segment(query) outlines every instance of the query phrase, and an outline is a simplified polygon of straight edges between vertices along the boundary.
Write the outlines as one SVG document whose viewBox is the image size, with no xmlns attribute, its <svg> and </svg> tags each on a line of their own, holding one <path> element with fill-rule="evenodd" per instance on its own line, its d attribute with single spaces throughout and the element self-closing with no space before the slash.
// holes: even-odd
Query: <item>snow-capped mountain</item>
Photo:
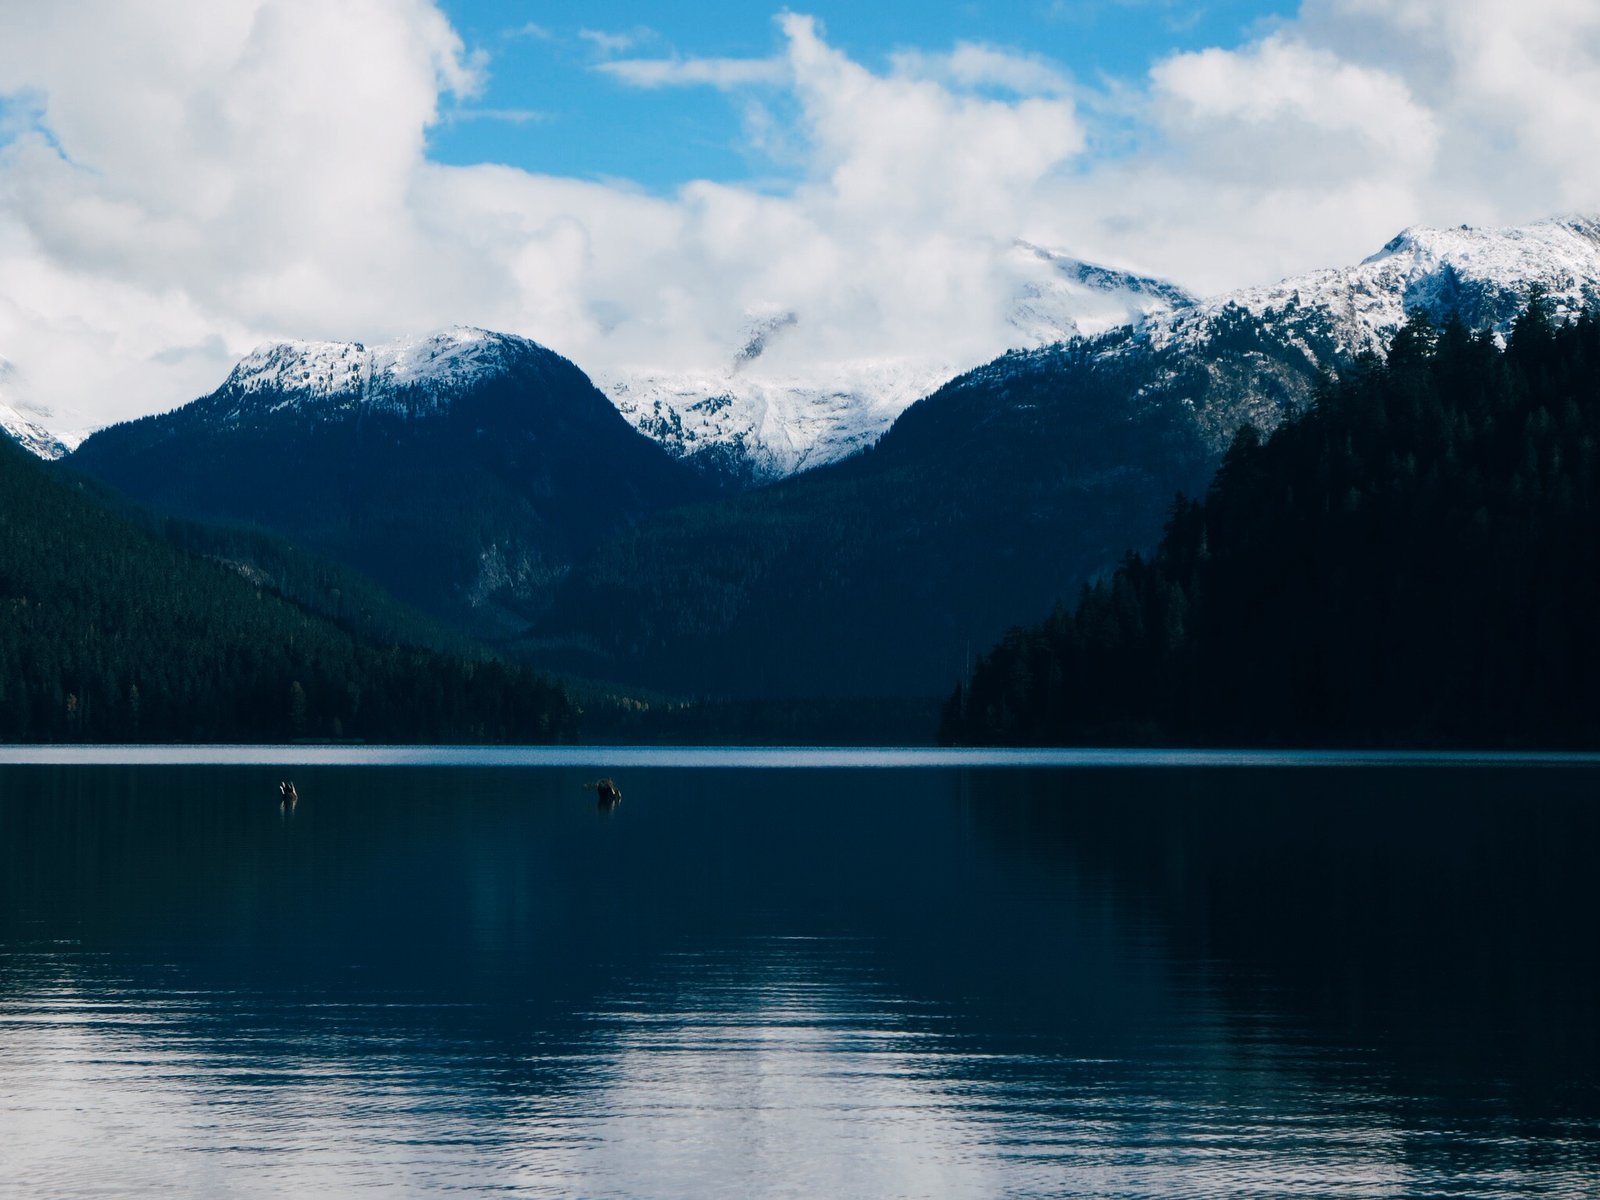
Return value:
<svg viewBox="0 0 1600 1200">
<path fill-rule="evenodd" d="M 1568 310 L 1595 299 L 1600 279 L 1600 239 L 1594 222 L 1573 219 L 1512 230 L 1408 230 L 1364 263 L 1157 311 L 1131 325 L 1002 356 L 948 381 L 902 413 L 867 453 L 765 492 L 737 496 L 697 511 L 693 520 L 646 523 L 569 578 L 538 632 L 552 646 L 584 647 L 588 671 L 703 692 L 781 696 L 917 694 L 949 688 L 967 644 L 986 645 L 1112 570 L 1128 550 L 1157 543 L 1176 494 L 1201 496 L 1242 423 L 1268 430 L 1314 395 L 1322 369 L 1343 370 L 1361 350 L 1386 348 L 1410 305 L 1486 327 L 1506 329 L 1536 282 Z"/>
<path fill-rule="evenodd" d="M 41 458 L 48 460 L 60 459 L 82 441 L 82 435 L 67 433 L 54 433 L 19 409 L 14 393 L 16 374 L 14 365 L 0 358 L 0 431 L 9 436 L 27 450 Z"/>
<path fill-rule="evenodd" d="M 110 427 L 91 435 L 70 458 L 74 467 L 119 488 L 150 508 L 196 520 L 270 530 L 368 574 L 419 607 L 475 630 L 501 633 L 522 627 L 592 543 L 657 509 L 702 498 L 708 487 L 627 423 L 573 363 L 530 340 L 476 329 L 459 328 L 367 348 L 359 343 L 293 342 L 264 346 L 242 360 L 216 391 L 172 412 Z"/>
<path fill-rule="evenodd" d="M 1408 228 L 1360 264 L 1310 273 L 1197 301 L 1174 283 L 1100 267 L 1019 241 L 1006 260 L 1016 280 L 1006 319 L 1010 349 L 1049 355 L 1051 345 L 1082 337 L 1106 355 L 1162 353 L 1210 373 L 1218 395 L 1231 392 L 1242 401 L 1237 410 L 1205 412 L 1214 439 L 1225 442 L 1242 416 L 1269 427 L 1287 401 L 1304 399 L 1317 370 L 1336 369 L 1364 350 L 1382 353 L 1411 308 L 1421 306 L 1440 321 L 1453 314 L 1474 329 L 1505 331 L 1539 284 L 1564 312 L 1600 302 L 1600 219 L 1569 216 L 1511 228 Z M 765 371 L 762 353 L 804 317 L 787 314 L 751 325 L 741 346 L 721 367 L 698 372 L 615 371 L 599 373 L 597 382 L 629 421 L 677 455 L 705 468 L 754 480 L 775 478 L 844 457 L 877 439 L 912 402 L 977 364 L 930 359 L 808 364 L 804 372 Z M 1273 347 L 1226 362 L 1207 359 L 1219 338 L 1236 337 L 1246 322 Z M 994 363 L 994 371 L 1016 368 L 1015 358 Z"/>
<path fill-rule="evenodd" d="M 1092 264 L 1020 240 L 1015 243 L 1008 261 L 1019 276 L 1007 321 L 1018 334 L 1011 349 L 1048 344 L 1074 336 L 1092 336 L 1128 323 L 1163 313 L 1181 311 L 1196 303 L 1196 297 L 1173 282 Z"/>
<path fill-rule="evenodd" d="M 1471 329 L 1507 332 L 1535 286 L 1542 286 L 1561 314 L 1600 304 L 1600 218 L 1568 217 L 1518 227 L 1487 229 L 1464 225 L 1446 230 L 1411 226 L 1356 266 L 1316 271 L 1267 286 L 1246 288 L 1211 299 L 1184 311 L 1153 316 L 1140 323 L 1138 336 L 1156 348 L 1194 338 L 1194 332 L 1227 310 L 1242 310 L 1272 328 L 1299 340 L 1319 365 L 1334 366 L 1366 350 L 1382 354 L 1411 309 L 1421 307 L 1439 322 L 1454 315 Z"/>
<path fill-rule="evenodd" d="M 542 359 L 558 357 L 527 338 L 467 327 L 456 327 L 427 335 L 405 338 L 370 347 L 358 342 L 288 341 L 261 346 L 239 362 L 216 393 L 202 402 L 214 419 L 237 420 L 287 409 L 327 414 L 388 412 L 409 418 L 440 414 L 456 396 L 488 378 L 538 366 Z"/>
<path fill-rule="evenodd" d="M 907 407 L 942 383 L 983 361 L 931 356 L 808 362 L 802 367 L 773 366 L 769 350 L 805 320 L 803 314 L 786 312 L 751 320 L 731 345 L 725 362 L 699 371 L 609 370 L 596 373 L 596 382 L 634 426 L 707 473 L 744 482 L 770 480 L 840 459 L 877 439 Z M 1004 319 L 1007 335 L 990 349 L 991 354 L 1091 335 L 1152 315 L 1178 310 L 1194 303 L 1194 297 L 1170 282 L 1095 265 L 1018 240 L 1003 262 L 1013 285 Z"/>
<path fill-rule="evenodd" d="M 1206 411 L 1216 437 L 1225 440 L 1240 414 L 1269 426 L 1276 410 L 1263 396 L 1302 399 L 1316 370 L 1337 368 L 1363 350 L 1382 352 L 1410 308 L 1421 305 L 1439 320 L 1453 313 L 1471 327 L 1505 330 L 1537 283 L 1567 312 L 1600 302 L 1600 218 L 1567 217 L 1511 228 L 1408 228 L 1359 265 L 1323 270 L 1198 301 L 1173 283 L 1097 266 L 1019 240 L 1004 259 L 1012 287 L 1004 316 L 1006 349 L 1049 355 L 1051 345 L 1086 338 L 1099 355 L 1157 354 L 1209 373 L 1218 393 L 1244 388 L 1243 409 Z M 805 321 L 804 313 L 783 312 L 755 317 L 731 339 L 724 361 L 696 371 L 610 368 L 595 372 L 595 382 L 631 425 L 706 475 L 743 482 L 768 480 L 837 460 L 874 441 L 914 402 L 979 363 L 930 356 L 803 362 L 782 351 Z M 239 420 L 275 406 L 311 413 L 392 411 L 415 417 L 435 412 L 460 390 L 530 358 L 533 341 L 479 329 L 457 328 L 371 347 L 359 343 L 287 342 L 265 346 L 246 357 L 205 405 L 212 419 Z M 81 439 L 43 427 L 6 394 L 4 366 L 0 364 L 0 428 L 41 457 L 60 457 Z M 1238 340 L 1246 323 L 1271 349 L 1212 362 L 1219 337 Z M 1007 371 L 1020 365 L 1014 354 L 991 368 Z M 1252 363 L 1264 374 L 1251 382 Z"/>
<path fill-rule="evenodd" d="M 663 373 L 644 371 L 597 374 L 596 383 L 637 429 L 709 475 L 742 483 L 767 481 L 846 457 L 878 437 L 907 407 L 956 372 L 955 364 L 901 359 L 859 360 L 828 364 L 804 373 L 770 373 L 748 368 L 741 349 L 722 370 Z"/>
<path fill-rule="evenodd" d="M 198 402 L 195 414 L 227 426 L 285 410 L 324 415 L 388 412 L 415 418 L 439 413 L 456 397 L 484 380 L 513 371 L 537 371 L 540 361 L 558 357 L 529 339 L 470 327 L 456 327 L 426 335 L 409 337 L 369 347 L 359 342 L 287 341 L 264 344 L 239 361 L 218 390 Z M 9 365 L 0 359 L 0 428 L 40 458 L 55 460 L 75 450 L 88 434 L 50 431 L 5 401 Z"/>
<path fill-rule="evenodd" d="M 1410 310 L 1421 307 L 1439 324 L 1456 317 L 1470 328 L 1506 334 L 1536 286 L 1545 290 L 1558 317 L 1600 304 L 1600 219 L 1570 216 L 1515 228 L 1408 228 L 1360 264 L 1292 277 L 1272 285 L 1246 288 L 1148 315 L 1136 323 L 1077 342 L 1008 354 L 961 377 L 986 387 L 1060 370 L 1066 359 L 1114 364 L 1141 405 L 1178 404 L 1189 411 L 1213 452 L 1220 452 L 1244 421 L 1269 431 L 1291 407 L 1309 401 L 1320 371 L 1338 372 L 1365 351 L 1383 354 Z"/>
<path fill-rule="evenodd" d="M 59 459 L 71 452 L 82 438 L 66 434 L 55 434 L 9 405 L 0 402 L 0 430 L 17 442 L 25 449 L 42 459 L 53 460 Z"/>
</svg>

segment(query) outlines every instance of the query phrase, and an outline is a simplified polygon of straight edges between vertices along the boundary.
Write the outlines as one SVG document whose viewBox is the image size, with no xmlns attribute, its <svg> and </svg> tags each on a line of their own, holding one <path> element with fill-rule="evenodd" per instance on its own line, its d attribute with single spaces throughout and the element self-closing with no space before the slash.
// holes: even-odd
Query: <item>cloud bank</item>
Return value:
<svg viewBox="0 0 1600 1200">
<path fill-rule="evenodd" d="M 742 110 L 749 143 L 787 171 L 776 188 L 691 180 L 670 195 L 498 166 L 443 166 L 428 160 L 426 134 L 446 108 L 469 113 L 493 64 L 470 52 L 430 0 L 86 0 L 67 6 L 0 0 L 8 35 L 0 44 L 0 355 L 14 363 L 5 399 L 68 429 L 171 407 L 214 387 L 233 361 L 264 339 L 289 336 L 376 340 L 462 321 L 530 335 L 588 367 L 690 367 L 725 361 L 752 316 L 801 313 L 781 347 L 798 361 L 983 355 L 1004 346 L 1005 251 L 1017 237 L 1212 291 L 1361 257 L 1407 223 L 1510 222 L 1600 205 L 1600 160 L 1586 152 L 1600 123 L 1600 8 L 1581 0 L 1509 8 L 1492 0 L 1307 0 L 1298 16 L 1247 44 L 1167 57 L 1140 79 L 1087 84 L 1038 56 L 987 45 L 905 49 L 876 70 L 841 53 L 811 18 L 779 15 L 779 50 L 764 59 L 645 57 L 652 40 L 615 41 L 599 70 L 612 87 L 717 87 Z"/>
</svg>

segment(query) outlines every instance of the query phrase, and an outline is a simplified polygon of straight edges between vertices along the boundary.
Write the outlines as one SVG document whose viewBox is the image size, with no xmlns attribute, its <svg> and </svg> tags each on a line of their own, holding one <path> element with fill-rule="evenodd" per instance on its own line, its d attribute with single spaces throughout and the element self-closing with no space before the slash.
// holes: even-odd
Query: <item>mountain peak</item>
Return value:
<svg viewBox="0 0 1600 1200">
<path fill-rule="evenodd" d="M 729 359 L 697 369 L 612 368 L 596 381 L 629 422 L 677 456 L 742 482 L 770 480 L 841 459 L 874 442 L 907 407 L 955 375 L 979 364 L 942 348 L 918 355 L 901 354 L 839 359 L 807 358 L 794 353 L 792 330 L 806 323 L 805 313 L 780 308 L 751 314 L 729 343 Z M 1005 306 L 999 312 L 975 315 L 975 323 L 995 330 L 989 353 L 1040 346 L 1097 334 L 1155 315 L 1191 307 L 1196 298 L 1169 281 L 1095 264 L 1017 238 L 1006 247 L 998 266 L 1005 284 L 997 296 Z"/>
<path fill-rule="evenodd" d="M 1246 288 L 1210 298 L 1197 307 L 1148 317 L 1138 328 L 1138 339 L 1162 346 L 1205 338 L 1206 327 L 1232 308 L 1245 311 L 1275 330 L 1285 342 L 1301 349 L 1313 367 L 1335 369 L 1364 350 L 1382 354 L 1411 309 L 1422 308 L 1438 321 L 1454 318 L 1473 329 L 1506 333 L 1535 286 L 1542 287 L 1560 311 L 1575 312 L 1600 303 L 1600 219 L 1569 215 L 1509 228 L 1409 226 L 1355 266 L 1317 270 L 1266 286 Z"/>
<path fill-rule="evenodd" d="M 9 405 L 0 401 L 0 431 L 9 436 L 27 450 L 42 459 L 55 460 L 64 457 L 81 441 L 81 436 L 59 435 L 52 432 Z"/>
<path fill-rule="evenodd" d="M 261 345 L 239 362 L 215 395 L 215 404 L 227 406 L 235 419 L 247 411 L 277 411 L 284 408 L 353 409 L 390 409 L 414 416 L 441 409 L 456 394 L 482 380 L 503 374 L 529 357 L 557 357 L 529 339 L 468 326 L 455 326 L 427 334 L 400 338 L 372 346 L 359 342 L 289 340 Z"/>
<path fill-rule="evenodd" d="M 1395 259 L 1408 260 L 1418 267 L 1429 268 L 1445 262 L 1478 274 L 1523 277 L 1531 270 L 1571 274 L 1589 269 L 1600 252 L 1600 218 L 1573 213 L 1520 226 L 1484 227 L 1465 224 L 1450 227 L 1408 226 L 1359 265 L 1365 266 Z"/>
<path fill-rule="evenodd" d="M 82 435 L 54 433 L 26 414 L 16 397 L 17 370 L 9 361 L 0 357 L 0 433 L 7 435 L 31 453 L 46 460 L 60 459 L 82 442 Z"/>
</svg>

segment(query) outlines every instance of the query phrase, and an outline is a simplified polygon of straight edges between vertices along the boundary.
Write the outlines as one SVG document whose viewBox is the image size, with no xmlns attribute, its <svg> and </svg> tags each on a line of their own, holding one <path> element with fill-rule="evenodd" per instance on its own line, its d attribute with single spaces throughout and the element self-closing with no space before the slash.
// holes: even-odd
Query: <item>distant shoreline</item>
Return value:
<svg viewBox="0 0 1600 1200">
<path fill-rule="evenodd" d="M 1600 767 L 1600 753 L 1548 751 L 1145 749 L 719 746 L 619 746 L 597 745 L 523 746 L 299 744 L 283 745 L 73 745 L 0 745 L 0 766 L 219 766 L 529 768 L 602 767 L 608 768 L 871 769 L 968 768 L 1003 769 L 1211 768 L 1496 767 Z"/>
</svg>

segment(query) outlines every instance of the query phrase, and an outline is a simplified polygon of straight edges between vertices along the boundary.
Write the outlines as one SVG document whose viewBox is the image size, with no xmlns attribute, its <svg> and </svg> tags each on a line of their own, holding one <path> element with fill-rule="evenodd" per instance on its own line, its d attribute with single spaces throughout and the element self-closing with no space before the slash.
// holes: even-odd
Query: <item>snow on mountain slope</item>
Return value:
<svg viewBox="0 0 1600 1200">
<path fill-rule="evenodd" d="M 1169 282 L 1090 264 L 1018 240 L 1004 259 L 1012 289 L 1004 322 L 1009 334 L 973 360 L 929 356 L 806 362 L 803 367 L 772 365 L 771 348 L 783 346 L 786 332 L 804 321 L 803 314 L 787 312 L 752 320 L 732 344 L 725 363 L 696 371 L 660 371 L 647 368 L 622 368 L 597 372 L 594 380 L 630 422 L 674 453 L 715 474 L 747 482 L 773 479 L 843 458 L 875 440 L 908 406 L 949 379 L 1010 348 L 1034 347 L 1099 332 L 1195 303 L 1193 297 Z"/>
<path fill-rule="evenodd" d="M 1182 310 L 1196 303 L 1196 297 L 1171 282 L 1083 262 L 1018 240 L 1009 258 L 1019 276 L 1007 322 L 1020 336 L 1010 350 L 1050 344 L 1072 336 L 1092 336 L 1159 313 Z"/>
<path fill-rule="evenodd" d="M 1172 283 L 1085 263 L 1019 240 L 1003 258 L 1010 289 L 998 344 L 976 362 L 939 354 L 830 361 L 804 359 L 789 346 L 806 314 L 785 311 L 754 318 L 732 337 L 724 361 L 692 371 L 613 366 L 594 373 L 594 382 L 634 427 L 709 474 L 742 482 L 769 480 L 839 459 L 874 441 L 906 408 L 947 381 L 1009 350 L 1029 350 L 1076 338 L 1089 339 L 1097 355 L 1171 353 L 1212 373 L 1220 391 L 1239 384 L 1211 359 L 1219 338 L 1237 334 L 1243 323 L 1300 359 L 1300 365 L 1268 364 L 1282 388 L 1304 387 L 1288 376 L 1337 368 L 1365 349 L 1382 353 L 1410 307 L 1421 305 L 1440 320 L 1453 312 L 1471 327 L 1505 331 L 1538 283 L 1564 311 L 1600 304 L 1600 218 L 1566 217 L 1510 228 L 1408 228 L 1359 265 L 1327 269 L 1198 301 Z M 525 338 L 461 327 L 370 347 L 360 343 L 286 342 L 263 346 L 242 360 L 207 404 L 209 418 L 226 420 L 286 407 L 333 412 L 364 406 L 419 416 L 441 409 L 464 386 L 543 349 Z M 0 362 L 0 426 L 37 455 L 57 458 L 82 439 L 45 429 L 7 389 L 7 370 Z M 1217 413 L 1219 436 L 1237 414 Z"/>
<path fill-rule="evenodd" d="M 1559 316 L 1600 304 L 1600 220 L 1572 216 L 1514 228 L 1408 228 L 1359 265 L 1311 272 L 1268 286 L 1246 288 L 1145 317 L 1141 322 L 1070 345 L 1007 354 L 962 378 L 979 387 L 1007 386 L 1007 381 L 1061 372 L 1065 360 L 1096 362 L 1120 372 L 1136 404 L 1151 407 L 1176 404 L 1188 411 L 1212 453 L 1221 453 L 1243 422 L 1268 431 L 1292 408 L 1310 401 L 1320 371 L 1338 372 L 1364 351 L 1383 354 L 1411 308 L 1422 307 L 1439 323 L 1456 316 L 1473 329 L 1507 333 L 1536 285 L 1545 289 Z"/>
<path fill-rule="evenodd" d="M 1149 317 L 1138 327 L 1139 340 L 1158 348 L 1192 339 L 1224 310 L 1242 310 L 1298 340 L 1316 366 L 1334 367 L 1364 351 L 1383 353 L 1412 308 L 1421 307 L 1439 322 L 1454 314 L 1471 328 L 1507 332 L 1536 284 L 1545 288 L 1560 313 L 1574 313 L 1600 303 L 1600 218 L 1567 216 L 1509 229 L 1410 227 L 1356 266 L 1316 271 L 1268 286 L 1248 288 L 1209 299 L 1187 310 Z"/>
<path fill-rule="evenodd" d="M 11 406 L 0 402 L 0 429 L 16 441 L 25 449 L 43 459 L 52 460 L 62 458 L 73 449 L 82 439 L 80 435 L 54 433 L 28 418 Z"/>
<path fill-rule="evenodd" d="M 427 335 L 400 339 L 369 348 L 361 343 L 294 341 L 264 345 L 237 364 L 215 396 L 226 411 L 224 419 L 235 419 L 264 405 L 267 412 L 293 407 L 336 411 L 358 407 L 396 411 L 415 416 L 446 406 L 450 396 L 481 377 L 506 370 L 515 354 L 531 350 L 548 353 L 525 338 L 466 327 L 457 327 Z"/>
<path fill-rule="evenodd" d="M 72 433 L 54 433 L 20 410 L 15 393 L 15 368 L 6 360 L 0 358 L 0 430 L 17 442 L 25 449 L 39 457 L 48 460 L 59 459 L 76 447 L 83 439 L 83 435 Z"/>
<path fill-rule="evenodd" d="M 844 457 L 875 439 L 904 409 L 959 371 L 956 363 L 884 359 L 823 364 L 803 375 L 740 371 L 738 361 L 723 371 L 671 373 L 627 372 L 597 375 L 596 383 L 636 428 L 675 454 L 715 473 L 743 482 L 772 480 Z"/>
</svg>

